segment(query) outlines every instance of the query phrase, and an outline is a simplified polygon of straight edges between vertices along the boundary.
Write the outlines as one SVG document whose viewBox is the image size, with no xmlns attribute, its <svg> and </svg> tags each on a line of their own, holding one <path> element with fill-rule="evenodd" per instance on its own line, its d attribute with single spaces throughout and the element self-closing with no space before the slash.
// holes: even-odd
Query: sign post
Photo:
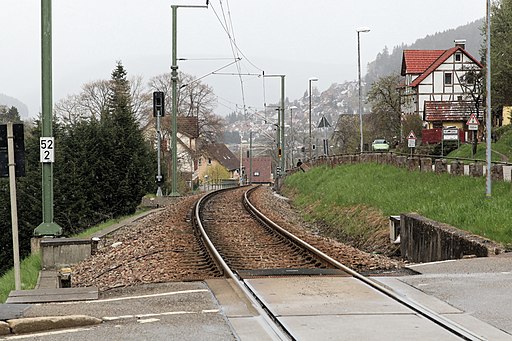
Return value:
<svg viewBox="0 0 512 341">
<path fill-rule="evenodd" d="M 467 127 L 468 125 L 468 130 L 477 131 L 480 123 L 479 122 L 476 118 L 475 114 L 471 114 L 470 117 L 466 123 Z"/>
<path fill-rule="evenodd" d="M 442 130 L 442 143 L 441 156 L 444 156 L 444 141 L 457 141 L 458 144 L 459 142 L 459 130 L 455 127 L 444 127 Z"/>
<path fill-rule="evenodd" d="M 19 249 L 18 227 L 17 206 L 16 191 L 15 168 L 14 138 L 13 125 L 12 123 L 7 123 L 8 156 L 9 174 L 11 209 L 12 232 L 14 265 L 15 285 L 15 290 L 21 290 L 20 262 Z"/>
<path fill-rule="evenodd" d="M 411 157 L 412 157 L 414 149 L 416 146 L 416 140 L 417 140 L 416 136 L 412 130 L 411 131 L 407 138 L 408 143 L 408 147 L 410 148 Z"/>
</svg>

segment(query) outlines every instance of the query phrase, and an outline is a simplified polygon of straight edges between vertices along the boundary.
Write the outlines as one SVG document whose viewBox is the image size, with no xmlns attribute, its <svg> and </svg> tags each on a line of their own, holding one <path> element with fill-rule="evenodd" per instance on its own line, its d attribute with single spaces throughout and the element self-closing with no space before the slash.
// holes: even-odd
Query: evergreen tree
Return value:
<svg viewBox="0 0 512 341">
<path fill-rule="evenodd" d="M 512 77 L 512 0 L 501 0 L 494 3 L 492 7 L 491 26 L 491 67 L 492 85 L 491 89 L 492 93 L 491 99 L 493 103 L 492 108 L 500 110 L 503 105 L 512 105 L 512 85 L 510 81 Z M 485 46 L 482 51 L 485 53 Z"/>
<path fill-rule="evenodd" d="M 6 106 L 1 106 L 0 109 L 0 123 L 3 124 L 10 122 L 15 123 L 23 122 L 22 121 L 17 108 L 13 106 L 9 108 L 5 107 Z"/>
<path fill-rule="evenodd" d="M 108 104 L 108 113 L 103 117 L 102 126 L 102 135 L 105 140 L 101 141 L 108 159 L 103 168 L 104 174 L 108 174 L 109 179 L 104 179 L 108 185 L 104 190 L 106 202 L 112 207 L 112 211 L 115 215 L 132 214 L 152 182 L 152 160 L 149 145 L 145 142 L 141 131 L 137 123 L 132 107 L 129 83 L 126 78 L 126 72 L 122 64 L 118 62 L 116 67 L 112 73 L 111 88 Z"/>
</svg>

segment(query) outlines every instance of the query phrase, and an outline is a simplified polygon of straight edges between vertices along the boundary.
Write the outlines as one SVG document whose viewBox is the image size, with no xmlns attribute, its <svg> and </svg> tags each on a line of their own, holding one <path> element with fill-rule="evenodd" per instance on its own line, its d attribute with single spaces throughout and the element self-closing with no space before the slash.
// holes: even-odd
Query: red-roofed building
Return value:
<svg viewBox="0 0 512 341">
<path fill-rule="evenodd" d="M 416 114 L 422 117 L 426 129 L 439 129 L 445 126 L 454 126 L 463 131 L 467 130 L 465 123 L 475 110 L 473 98 L 461 84 L 461 78 L 470 70 L 475 70 L 483 68 L 482 64 L 465 50 L 465 41 L 456 41 L 455 47 L 445 50 L 404 50 L 403 55 L 401 73 L 405 78 L 402 95 L 402 111 L 403 115 Z"/>
<path fill-rule="evenodd" d="M 252 181 L 253 184 L 270 184 L 273 182 L 272 167 L 272 157 L 253 157 L 251 163 L 251 159 L 247 158 L 243 158 L 243 166 L 245 169 L 245 181 L 250 182 Z M 252 178 L 251 175 L 251 169 L 252 171 Z"/>
</svg>

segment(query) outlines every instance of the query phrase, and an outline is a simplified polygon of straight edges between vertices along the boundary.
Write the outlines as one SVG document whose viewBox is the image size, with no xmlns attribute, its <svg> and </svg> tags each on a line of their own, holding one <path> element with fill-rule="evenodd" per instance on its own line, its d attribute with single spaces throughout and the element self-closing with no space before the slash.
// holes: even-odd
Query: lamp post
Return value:
<svg viewBox="0 0 512 341">
<path fill-rule="evenodd" d="M 486 161 L 487 165 L 486 184 L 486 197 L 490 198 L 492 194 L 491 189 L 492 180 L 491 175 L 491 138 L 492 128 L 491 105 L 491 0 L 487 0 L 486 15 L 486 19 L 487 23 L 486 26 L 486 108 L 487 112 L 486 119 L 486 130 L 487 134 L 486 141 Z"/>
<path fill-rule="evenodd" d="M 281 104 L 279 109 L 278 120 L 278 135 L 277 133 L 278 139 L 277 143 L 278 149 L 278 154 L 279 156 L 279 148 L 281 152 L 279 159 L 278 164 L 281 168 L 282 171 L 284 171 L 285 162 L 283 156 L 285 152 L 284 143 L 285 138 L 284 137 L 284 118 L 285 114 L 284 110 L 285 94 L 285 75 L 264 75 L 263 77 L 281 77 Z"/>
<path fill-rule="evenodd" d="M 288 109 L 290 109 L 290 149 L 291 153 L 290 160 L 290 169 L 294 167 L 293 151 L 294 147 L 293 125 L 293 109 L 297 109 L 297 107 L 296 106 L 292 106 Z"/>
<path fill-rule="evenodd" d="M 172 95 L 172 185 L 171 196 L 177 197 L 179 194 L 177 190 L 177 86 L 178 76 L 177 53 L 177 10 L 179 7 L 198 8 L 208 8 L 208 0 L 207 0 L 205 6 L 191 5 L 171 5 L 172 13 L 172 63 L 171 67 Z"/>
<path fill-rule="evenodd" d="M 312 122 L 311 124 L 312 116 L 312 82 L 314 81 L 318 81 L 318 77 L 312 77 L 308 79 L 309 85 L 309 133 L 309 158 L 311 161 L 312 157 Z"/>
<path fill-rule="evenodd" d="M 362 100 L 361 77 L 361 69 L 360 46 L 360 33 L 366 33 L 371 31 L 368 27 L 362 27 L 355 30 L 357 31 L 358 49 L 358 89 L 359 105 L 359 109 L 360 131 L 360 148 L 361 154 L 363 151 L 363 128 L 362 107 Z"/>
</svg>

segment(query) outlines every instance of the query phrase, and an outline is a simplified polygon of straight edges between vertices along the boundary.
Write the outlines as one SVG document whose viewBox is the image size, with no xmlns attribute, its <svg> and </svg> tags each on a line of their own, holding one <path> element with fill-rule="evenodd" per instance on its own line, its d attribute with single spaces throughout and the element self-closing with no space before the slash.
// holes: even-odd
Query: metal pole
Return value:
<svg viewBox="0 0 512 341">
<path fill-rule="evenodd" d="M 240 135 L 240 151 L 239 170 L 239 185 L 242 186 L 243 184 L 242 167 L 243 169 L 243 138 L 241 134 Z"/>
<path fill-rule="evenodd" d="M 361 32 L 357 31 L 358 51 L 358 89 L 359 103 L 359 107 L 360 139 L 360 151 L 362 154 L 363 150 L 363 131 L 362 104 L 361 77 L 361 68 L 360 47 L 360 33 Z"/>
<path fill-rule="evenodd" d="M 41 27 L 42 67 L 42 137 L 52 137 L 52 72 L 52 21 L 51 0 L 41 0 Z M 42 209 L 43 221 L 34 231 L 34 236 L 58 236 L 62 234 L 62 229 L 58 224 L 54 223 L 53 194 L 53 163 L 42 163 Z"/>
<path fill-rule="evenodd" d="M 162 195 L 162 191 L 160 183 L 162 178 L 161 169 L 161 113 L 159 108 L 157 111 L 157 118 L 156 122 L 157 128 L 157 180 L 159 181 L 156 195 L 157 197 L 161 197 Z"/>
<path fill-rule="evenodd" d="M 12 232 L 14 265 L 15 287 L 16 290 L 21 290 L 20 262 L 19 249 L 18 223 L 17 208 L 16 184 L 15 175 L 14 141 L 13 123 L 7 123 L 8 153 L 8 163 L 10 190 L 11 212 Z"/>
<path fill-rule="evenodd" d="M 249 154 L 249 174 L 250 174 L 249 178 L 249 182 L 252 186 L 252 179 L 253 175 L 252 166 L 252 131 L 250 131 L 250 137 Z"/>
<path fill-rule="evenodd" d="M 178 6 L 171 6 L 172 10 L 172 64 L 171 68 L 172 92 L 172 164 L 172 179 L 171 196 L 175 197 L 179 196 L 177 189 L 177 83 L 178 79 L 177 50 L 177 10 Z"/>
<path fill-rule="evenodd" d="M 309 160 L 313 159 L 312 158 L 312 122 L 311 124 L 312 116 L 311 112 L 312 110 L 312 100 L 311 87 L 312 79 L 309 79 Z"/>
<path fill-rule="evenodd" d="M 294 145 L 293 126 L 293 108 L 290 108 L 290 147 L 291 151 L 290 158 L 290 164 L 291 162 L 290 168 L 294 168 L 294 157 L 293 153 Z"/>
<path fill-rule="evenodd" d="M 281 75 L 281 121 L 280 119 L 281 125 L 281 171 L 283 175 L 285 171 L 285 154 L 286 156 L 285 149 L 285 75 Z"/>
<path fill-rule="evenodd" d="M 491 142 L 492 126 L 491 103 L 491 0 L 487 0 L 487 13 L 486 38 L 487 42 L 486 57 L 486 98 L 487 116 L 486 120 L 487 122 L 486 157 L 487 164 L 486 185 L 486 196 L 491 198 L 491 189 L 492 185 L 491 174 Z"/>
</svg>

